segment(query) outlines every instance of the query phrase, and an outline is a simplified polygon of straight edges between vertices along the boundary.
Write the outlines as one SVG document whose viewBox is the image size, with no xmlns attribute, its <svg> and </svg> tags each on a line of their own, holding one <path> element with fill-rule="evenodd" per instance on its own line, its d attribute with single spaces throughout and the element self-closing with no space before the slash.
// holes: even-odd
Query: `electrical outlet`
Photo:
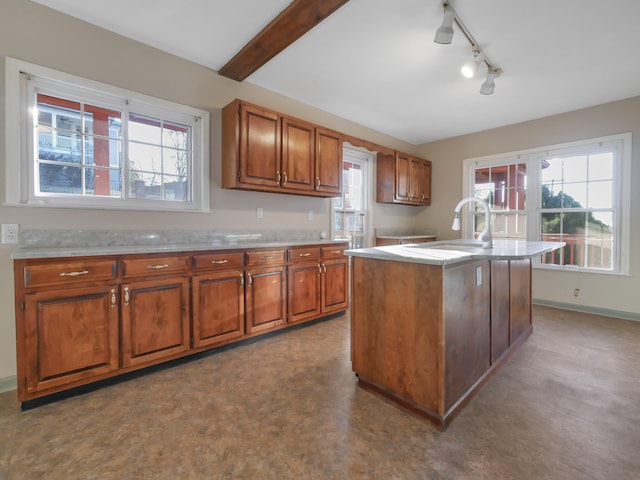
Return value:
<svg viewBox="0 0 640 480">
<path fill-rule="evenodd" d="M 482 284 L 482 268 L 481 266 L 477 266 L 476 269 L 476 286 L 481 286 Z"/>
<path fill-rule="evenodd" d="M 256 214 L 256 218 L 261 219 L 262 219 L 264 214 L 263 209 L 262 207 L 257 207 Z"/>
<path fill-rule="evenodd" d="M 314 213 L 313 210 L 308 210 L 308 220 L 312 221 L 314 217 Z"/>
<path fill-rule="evenodd" d="M 575 288 L 573 292 L 574 297 L 579 297 L 580 295 L 580 290 L 579 288 Z"/>
<path fill-rule="evenodd" d="M 19 244 L 19 224 L 2 224 L 2 244 Z"/>
</svg>

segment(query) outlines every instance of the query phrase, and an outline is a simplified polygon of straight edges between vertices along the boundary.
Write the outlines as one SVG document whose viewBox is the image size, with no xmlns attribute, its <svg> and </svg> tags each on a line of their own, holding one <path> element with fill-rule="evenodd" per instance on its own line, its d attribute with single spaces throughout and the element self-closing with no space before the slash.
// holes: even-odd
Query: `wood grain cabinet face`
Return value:
<svg viewBox="0 0 640 480">
<path fill-rule="evenodd" d="M 326 197 L 339 196 L 341 192 L 342 170 L 342 134 L 241 101 L 236 100 L 223 108 L 222 116 L 222 188 L 229 188 Z"/>
<path fill-rule="evenodd" d="M 27 393 L 34 393 L 66 385 L 66 384 L 114 371 L 119 369 L 117 285 L 103 285 L 88 287 L 79 287 L 67 290 L 47 290 L 25 295 L 25 302 L 23 322 L 17 330 L 19 363 L 19 375 L 25 377 L 19 381 L 20 397 Z"/>
<path fill-rule="evenodd" d="M 321 266 L 318 260 L 313 261 L 299 262 L 288 267 L 288 322 L 296 322 L 319 316 L 321 309 L 320 298 Z"/>
<path fill-rule="evenodd" d="M 245 313 L 247 334 L 254 333 L 274 328 L 286 323 L 286 268 L 283 264 L 275 266 L 246 268 L 245 277 L 245 300 L 246 304 Z"/>
<path fill-rule="evenodd" d="M 381 203 L 394 203 L 412 205 L 431 205 L 431 162 L 400 152 L 395 152 L 395 155 L 387 155 L 379 153 L 377 157 L 377 193 L 376 202 Z"/>
<path fill-rule="evenodd" d="M 122 365 L 129 366 L 151 362 L 183 352 L 190 348 L 189 323 L 189 278 L 168 278 L 136 281 L 122 285 Z"/>
</svg>

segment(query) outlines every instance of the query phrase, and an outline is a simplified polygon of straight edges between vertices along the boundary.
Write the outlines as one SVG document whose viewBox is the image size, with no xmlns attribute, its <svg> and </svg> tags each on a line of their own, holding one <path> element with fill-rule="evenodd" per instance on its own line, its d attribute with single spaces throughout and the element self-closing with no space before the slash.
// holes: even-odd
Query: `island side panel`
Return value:
<svg viewBox="0 0 640 480">
<path fill-rule="evenodd" d="M 490 297 L 490 266 L 488 260 L 478 260 L 455 265 L 444 270 L 444 293 L 445 343 L 446 347 L 445 358 L 445 412 L 449 411 L 490 367 Z"/>
<path fill-rule="evenodd" d="M 491 360 L 492 364 L 498 360 L 509 348 L 510 344 L 510 297 L 509 260 L 491 260 L 491 353 Z"/>
<path fill-rule="evenodd" d="M 438 266 L 354 257 L 352 263 L 352 354 L 353 370 L 363 379 L 374 384 L 393 396 L 397 396 L 439 417 L 443 415 L 442 388 L 443 365 L 442 334 L 442 267 Z"/>
<path fill-rule="evenodd" d="M 531 333 L 532 327 L 532 315 L 531 311 L 532 305 L 532 297 L 531 290 L 532 286 L 531 277 L 531 259 L 510 260 L 510 343 L 514 344 L 522 337 L 526 338 Z"/>
</svg>

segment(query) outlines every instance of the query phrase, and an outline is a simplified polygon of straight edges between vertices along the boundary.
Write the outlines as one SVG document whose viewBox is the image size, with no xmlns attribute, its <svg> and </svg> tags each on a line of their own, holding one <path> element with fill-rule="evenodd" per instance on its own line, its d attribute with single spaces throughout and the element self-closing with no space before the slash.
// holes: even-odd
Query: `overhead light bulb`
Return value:
<svg viewBox="0 0 640 480">
<path fill-rule="evenodd" d="M 453 29 L 453 23 L 455 19 L 456 15 L 455 11 L 447 4 L 444 5 L 445 11 L 443 21 L 441 25 L 436 32 L 434 40 L 435 43 L 444 44 L 451 44 L 454 32 Z"/>
<path fill-rule="evenodd" d="M 477 50 L 473 53 L 475 53 L 475 58 L 465 63 L 461 68 L 461 73 L 467 78 L 473 78 L 478 70 L 479 66 L 484 60 L 484 53 L 476 54 Z"/>
<path fill-rule="evenodd" d="M 490 95 L 494 93 L 495 85 L 494 80 L 497 75 L 496 71 L 490 69 L 487 74 L 486 80 L 484 82 L 481 86 L 480 90 L 480 94 L 486 95 Z"/>
</svg>

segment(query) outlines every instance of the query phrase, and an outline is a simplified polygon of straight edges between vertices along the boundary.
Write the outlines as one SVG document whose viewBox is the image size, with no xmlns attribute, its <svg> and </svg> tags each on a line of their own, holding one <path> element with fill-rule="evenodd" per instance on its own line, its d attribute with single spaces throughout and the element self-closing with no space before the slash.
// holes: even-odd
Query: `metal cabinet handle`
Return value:
<svg viewBox="0 0 640 480">
<path fill-rule="evenodd" d="M 127 306 L 129 305 L 130 299 L 129 287 L 124 287 L 124 305 Z"/>
<path fill-rule="evenodd" d="M 244 274 L 240 274 L 240 286 L 243 287 L 245 283 L 244 276 Z"/>
<path fill-rule="evenodd" d="M 300 253 L 299 256 L 302 257 L 307 257 L 311 255 L 311 253 L 309 252 L 305 253 Z"/>
<path fill-rule="evenodd" d="M 252 285 L 252 278 L 251 274 L 247 272 L 247 283 L 248 285 Z"/>
<path fill-rule="evenodd" d="M 322 271 L 321 269 L 321 265 L 319 263 L 317 266 L 318 270 L 318 274 L 321 275 Z"/>
<path fill-rule="evenodd" d="M 169 267 L 169 265 L 167 264 L 163 264 L 161 265 L 149 265 L 146 267 L 147 269 L 158 270 L 163 269 Z"/>
<path fill-rule="evenodd" d="M 262 256 L 261 258 L 260 256 L 261 260 L 272 260 L 276 257 L 272 256 Z"/>
<path fill-rule="evenodd" d="M 215 260 L 211 261 L 211 264 L 224 264 L 228 263 L 228 260 L 224 259 L 226 260 L 217 260 L 217 261 Z"/>
<path fill-rule="evenodd" d="M 342 253 L 341 250 L 334 250 L 329 252 L 332 254 L 338 254 Z"/>
<path fill-rule="evenodd" d="M 82 271 L 64 272 L 59 274 L 60 277 L 66 277 L 66 276 L 70 277 L 74 277 L 88 274 L 89 272 L 88 270 L 84 270 Z"/>
<path fill-rule="evenodd" d="M 288 180 L 287 173 L 285 172 L 283 172 L 283 180 L 282 185 L 283 187 L 286 186 Z"/>
<path fill-rule="evenodd" d="M 323 273 L 326 274 L 327 271 L 326 266 L 325 264 L 322 265 L 323 269 Z"/>
<path fill-rule="evenodd" d="M 277 171 L 276 174 L 276 179 L 277 183 L 280 183 L 281 179 L 281 176 L 280 171 Z"/>
<path fill-rule="evenodd" d="M 316 177 L 316 188 L 320 188 L 320 181 L 319 177 Z"/>
<path fill-rule="evenodd" d="M 113 308 L 115 307 L 117 302 L 117 298 L 116 294 L 115 289 L 111 289 L 110 291 L 111 295 L 110 300 L 110 307 Z"/>
</svg>

